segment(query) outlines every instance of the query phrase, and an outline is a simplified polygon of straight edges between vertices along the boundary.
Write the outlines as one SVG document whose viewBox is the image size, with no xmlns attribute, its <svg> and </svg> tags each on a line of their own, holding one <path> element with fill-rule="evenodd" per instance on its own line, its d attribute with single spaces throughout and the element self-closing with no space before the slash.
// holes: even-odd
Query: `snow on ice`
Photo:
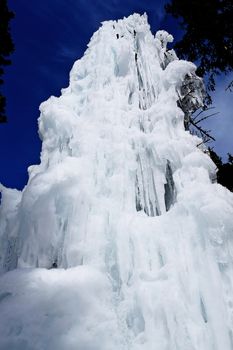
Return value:
<svg viewBox="0 0 233 350">
<path fill-rule="evenodd" d="M 233 195 L 215 182 L 215 168 L 199 138 L 190 134 L 184 126 L 184 112 L 176 105 L 184 89 L 183 81 L 195 78 L 196 93 L 186 104 L 189 111 L 202 105 L 203 89 L 201 80 L 195 76 L 195 67 L 192 63 L 179 60 L 174 51 L 166 48 L 174 38 L 163 30 L 152 35 L 145 15 L 135 14 L 121 20 L 104 22 L 99 30 L 94 34 L 82 59 L 75 62 L 70 74 L 70 83 L 59 98 L 53 96 L 40 105 L 39 132 L 42 141 L 41 164 L 29 167 L 29 181 L 22 192 L 1 186 L 2 200 L 0 211 L 0 267 L 2 275 L 0 279 L 0 346 L 1 350 L 179 350 L 231 350 L 233 346 L 233 224 Z"/>
</svg>

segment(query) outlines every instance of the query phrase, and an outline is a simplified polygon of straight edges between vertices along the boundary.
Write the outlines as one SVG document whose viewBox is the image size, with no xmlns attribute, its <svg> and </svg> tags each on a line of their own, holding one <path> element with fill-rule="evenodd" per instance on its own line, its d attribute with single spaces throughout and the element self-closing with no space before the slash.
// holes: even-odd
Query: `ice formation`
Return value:
<svg viewBox="0 0 233 350">
<path fill-rule="evenodd" d="M 41 164 L 29 167 L 29 181 L 22 192 L 1 187 L 2 197 L 0 212 L 0 266 L 2 274 L 0 281 L 0 348 L 6 350 L 74 350 L 233 350 L 233 195 L 215 182 L 215 166 L 200 145 L 201 140 L 184 128 L 184 113 L 201 105 L 203 93 L 200 80 L 196 77 L 195 94 L 185 105 L 187 110 L 179 108 L 186 97 L 184 82 L 195 76 L 195 65 L 178 59 L 173 51 L 165 47 L 174 38 L 162 30 L 153 36 L 145 16 L 135 14 L 122 20 L 104 22 L 101 28 L 94 34 L 82 59 L 75 62 L 70 74 L 70 83 L 59 98 L 53 96 L 40 105 L 39 131 L 42 141 Z"/>
</svg>

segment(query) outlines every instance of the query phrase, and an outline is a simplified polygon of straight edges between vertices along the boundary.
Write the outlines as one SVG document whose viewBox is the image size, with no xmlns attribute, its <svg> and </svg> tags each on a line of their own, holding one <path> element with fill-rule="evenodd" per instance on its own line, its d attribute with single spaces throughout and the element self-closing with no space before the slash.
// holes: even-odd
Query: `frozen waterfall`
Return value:
<svg viewBox="0 0 233 350">
<path fill-rule="evenodd" d="M 195 64 L 178 59 L 174 51 L 166 48 L 174 38 L 163 30 L 152 35 L 145 15 L 135 14 L 121 20 L 104 22 L 101 27 L 93 36 L 83 57 L 75 62 L 70 74 L 70 83 L 59 98 L 53 96 L 40 105 L 39 132 L 42 141 L 41 164 L 29 167 L 29 181 L 22 192 L 1 186 L 2 197 L 0 211 L 0 343 L 0 350 L 229 350 L 233 348 L 233 194 L 215 182 L 215 168 L 199 138 L 190 134 L 184 124 L 189 112 L 202 105 L 203 87 L 201 80 L 195 75 Z M 194 79 L 195 92 L 187 102 L 184 81 Z"/>
</svg>

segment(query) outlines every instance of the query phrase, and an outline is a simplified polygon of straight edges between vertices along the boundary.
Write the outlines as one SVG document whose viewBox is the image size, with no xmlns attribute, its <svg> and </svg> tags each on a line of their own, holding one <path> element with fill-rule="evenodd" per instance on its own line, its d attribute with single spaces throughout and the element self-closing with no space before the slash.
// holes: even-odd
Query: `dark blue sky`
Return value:
<svg viewBox="0 0 233 350">
<path fill-rule="evenodd" d="M 12 65 L 6 69 L 4 91 L 7 98 L 7 108 L 8 124 L 0 124 L 0 159 L 1 163 L 0 174 L 0 182 L 5 186 L 22 189 L 27 181 L 27 167 L 39 162 L 41 144 L 37 132 L 37 119 L 39 115 L 39 105 L 51 95 L 59 96 L 61 88 L 68 86 L 69 72 L 75 60 L 82 56 L 92 35 L 99 27 L 101 21 L 112 19 L 118 19 L 136 12 L 141 13 L 147 12 L 153 33 L 159 29 L 165 29 L 176 37 L 181 35 L 177 28 L 176 22 L 171 18 L 165 16 L 163 8 L 166 1 L 152 0 L 44 0 L 37 1 L 33 0 L 8 0 L 9 8 L 15 12 L 15 18 L 11 23 L 11 31 L 15 46 L 15 52 L 12 56 Z M 231 141 L 221 144 L 217 150 L 222 154 L 230 151 Z M 223 98 L 218 98 L 221 103 Z M 214 128 L 220 128 L 214 124 Z M 228 95 L 228 106 L 230 100 Z"/>
</svg>

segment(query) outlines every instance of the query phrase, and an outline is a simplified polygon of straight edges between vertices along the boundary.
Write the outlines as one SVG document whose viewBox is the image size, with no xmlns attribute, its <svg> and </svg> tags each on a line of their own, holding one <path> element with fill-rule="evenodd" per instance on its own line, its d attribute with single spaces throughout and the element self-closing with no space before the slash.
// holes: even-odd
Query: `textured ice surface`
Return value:
<svg viewBox="0 0 233 350">
<path fill-rule="evenodd" d="M 216 168 L 206 153 L 198 147 L 201 141 L 184 129 L 184 114 L 177 105 L 183 82 L 194 75 L 195 67 L 192 63 L 179 60 L 173 51 L 167 51 L 166 46 L 173 38 L 163 30 L 152 36 L 146 17 L 135 14 L 122 20 L 104 22 L 101 28 L 94 34 L 82 59 L 75 62 L 70 74 L 70 83 L 59 98 L 52 97 L 40 105 L 39 132 L 42 139 L 41 164 L 29 168 L 29 182 L 22 192 L 2 187 L 2 202 L 0 210 L 0 263 L 2 274 L 0 281 L 0 348 L 6 350 L 55 350 L 233 350 L 233 243 L 233 195 L 227 190 L 214 182 Z M 198 88 L 189 106 L 200 106 L 202 90 Z"/>
</svg>

